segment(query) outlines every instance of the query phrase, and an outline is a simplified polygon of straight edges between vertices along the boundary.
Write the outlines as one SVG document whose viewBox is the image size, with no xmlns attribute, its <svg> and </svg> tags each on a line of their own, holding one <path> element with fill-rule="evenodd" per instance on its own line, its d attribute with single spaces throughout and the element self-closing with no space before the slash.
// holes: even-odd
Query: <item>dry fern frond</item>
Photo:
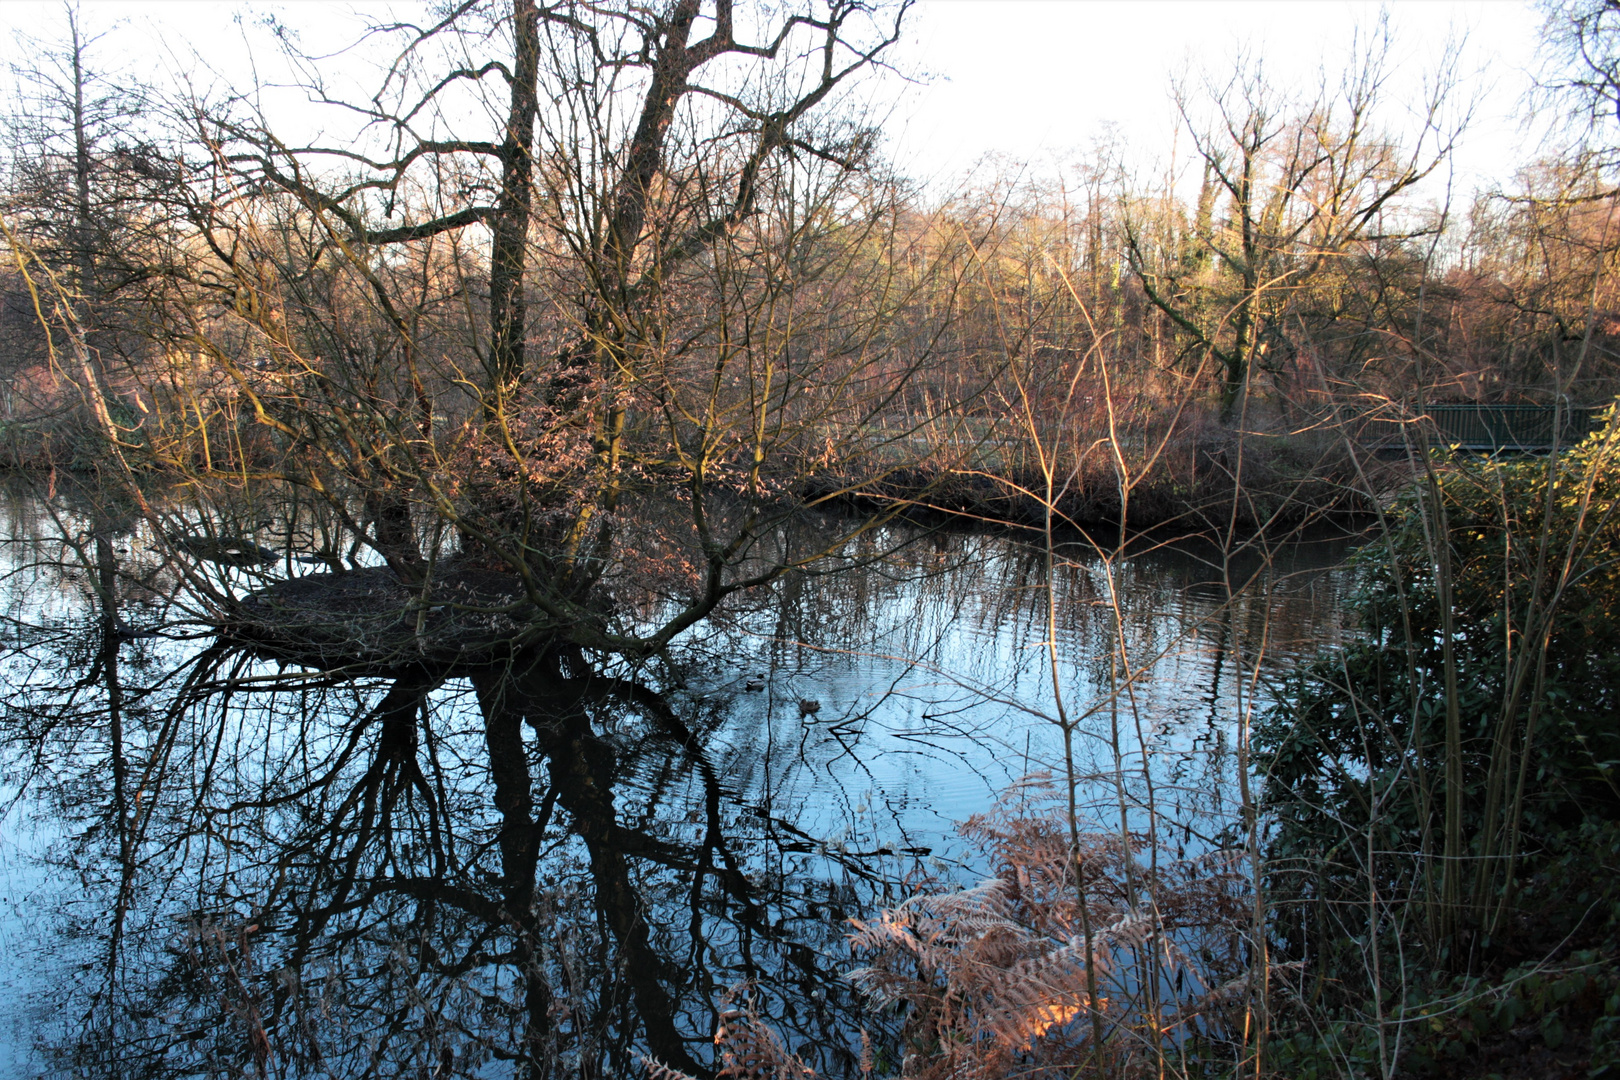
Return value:
<svg viewBox="0 0 1620 1080">
<path fill-rule="evenodd" d="M 1232 1006 L 1248 998 L 1255 972 L 1246 971 L 1186 1003 L 1185 1011 L 1189 1013 Z M 1268 970 L 1271 980 L 1284 980 L 1304 969 L 1302 960 L 1284 963 L 1271 965 Z"/>
<path fill-rule="evenodd" d="M 716 1075 L 719 1080 L 816 1080 L 816 1073 L 784 1046 L 779 1036 L 761 1020 L 751 1003 L 745 1003 L 743 1008 L 728 1007 L 722 1012 L 714 1041 L 719 1051 L 720 1067 Z M 729 1004 L 743 993 L 739 987 L 727 995 Z"/>
<path fill-rule="evenodd" d="M 906 1080 L 994 1080 L 1017 1073 L 1106 1066 L 1110 1075 L 1134 1076 L 1190 1024 L 1207 1024 L 1191 1010 L 1214 1007 L 1242 973 L 1243 944 L 1251 903 L 1239 853 L 1215 853 L 1185 860 L 1151 847 L 1146 837 L 1109 832 L 1082 831 L 1077 848 L 1063 801 L 1051 786 L 1036 780 L 1011 792 L 995 810 L 966 821 L 960 831 L 987 855 L 996 874 L 969 889 L 915 896 L 867 922 L 854 922 L 849 942 L 867 963 L 849 978 L 876 1002 L 909 1006 L 904 1033 L 910 1047 L 901 1071 Z M 1092 1046 L 1099 1026 L 1121 1036 Z"/>
<path fill-rule="evenodd" d="M 1020 894 L 1017 883 L 1003 879 L 984 882 L 968 890 L 907 900 L 902 918 L 881 918 L 859 926 L 852 939 L 871 962 L 850 976 L 857 986 L 880 1002 L 904 1001 L 911 1007 L 906 1031 L 913 1046 L 932 1047 L 930 1053 L 909 1055 L 902 1075 L 918 1079 L 1004 1076 L 1020 1055 L 1035 1054 L 1044 1061 L 1051 1046 L 1076 1044 L 1086 1037 L 1060 1038 L 1062 1031 L 1081 1031 L 1074 1021 L 1088 1011 L 1087 954 L 1083 942 L 1040 934 L 1012 915 L 1012 899 Z M 1094 965 L 1102 959 L 1094 947 L 1090 960 Z"/>
<path fill-rule="evenodd" d="M 1006 969 L 1006 975 L 1010 983 L 1018 985 L 1045 986 L 1071 986 L 1075 977 L 1083 978 L 1088 961 L 1086 942 L 1077 936 L 1066 943 L 1050 942 L 1045 950 L 1033 955 Z M 1101 974 L 1110 968 L 1110 950 L 1106 941 L 1094 940 L 1091 946 L 1090 962 Z"/>
<path fill-rule="evenodd" d="M 1100 937 L 1107 940 L 1113 948 L 1138 948 L 1150 941 L 1159 931 L 1159 920 L 1154 914 L 1145 911 L 1126 914 L 1114 923 L 1102 930 Z"/>
<path fill-rule="evenodd" d="M 737 999 L 744 996 L 746 987 L 735 987 L 725 995 L 714 1039 L 720 1066 L 716 1074 L 717 1080 L 818 1080 L 817 1074 L 800 1059 L 788 1051 L 774 1031 L 761 1020 L 750 1001 L 741 1008 L 734 1007 Z M 698 1080 L 685 1072 L 672 1068 L 648 1056 L 641 1059 L 646 1068 L 648 1080 Z M 868 1057 L 870 1053 L 863 1030 L 863 1046 Z"/>
<path fill-rule="evenodd" d="M 698 1079 L 682 1071 L 669 1067 L 649 1056 L 643 1055 L 641 1060 L 646 1069 L 647 1080 L 696 1080 Z"/>
</svg>

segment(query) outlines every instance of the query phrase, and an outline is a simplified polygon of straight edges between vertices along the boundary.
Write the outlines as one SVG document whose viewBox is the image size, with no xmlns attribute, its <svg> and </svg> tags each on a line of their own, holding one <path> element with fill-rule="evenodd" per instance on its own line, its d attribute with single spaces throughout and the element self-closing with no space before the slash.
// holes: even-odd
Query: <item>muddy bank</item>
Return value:
<svg viewBox="0 0 1620 1080">
<path fill-rule="evenodd" d="M 1382 493 L 1399 489 L 1411 476 L 1408 462 L 1373 458 L 1356 463 L 1343 456 L 1306 455 L 1275 447 L 1241 454 L 1224 448 L 1204 449 L 1132 474 L 1128 497 L 1117 473 L 1102 463 L 1061 474 L 1054 486 L 1052 508 L 1060 522 L 1075 526 L 1167 530 L 1199 533 L 1234 527 L 1246 532 L 1293 527 L 1326 520 L 1352 523 L 1375 511 Z M 898 502 L 910 504 L 918 511 L 1023 526 L 1041 526 L 1047 514 L 1045 478 L 1037 471 L 984 472 L 910 468 L 891 471 L 875 482 L 862 483 L 853 478 L 807 485 L 807 497 L 833 498 L 866 508 Z"/>
<path fill-rule="evenodd" d="M 323 669 L 343 668 L 393 671 L 411 667 L 443 668 L 491 663 L 544 639 L 543 620 L 516 575 L 470 569 L 441 571 L 426 585 L 406 585 L 386 566 L 334 572 L 319 572 L 270 583 L 237 602 L 220 625 L 220 637 L 276 660 Z"/>
</svg>

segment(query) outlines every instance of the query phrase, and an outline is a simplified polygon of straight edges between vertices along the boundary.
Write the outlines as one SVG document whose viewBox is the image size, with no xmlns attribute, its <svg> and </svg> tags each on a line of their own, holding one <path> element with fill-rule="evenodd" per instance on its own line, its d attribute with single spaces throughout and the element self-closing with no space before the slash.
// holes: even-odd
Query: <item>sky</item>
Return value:
<svg viewBox="0 0 1620 1080">
<path fill-rule="evenodd" d="M 1098 139 L 1111 139 L 1130 168 L 1159 175 L 1189 152 L 1185 133 L 1179 134 L 1171 87 L 1229 75 L 1240 54 L 1259 59 L 1269 79 L 1288 93 L 1306 94 L 1343 68 L 1359 35 L 1363 41 L 1384 14 L 1392 30 L 1391 74 L 1384 123 L 1403 131 L 1451 42 L 1462 42 L 1454 103 L 1473 112 L 1453 160 L 1458 190 L 1504 185 L 1537 148 L 1537 136 L 1518 121 L 1526 94 L 1533 84 L 1540 13 L 1519 0 L 1409 0 L 1384 4 L 1327 0 L 921 0 L 894 57 L 907 79 L 890 78 L 873 89 L 892 151 L 907 172 L 942 191 L 960 183 L 991 155 L 1039 169 L 1087 158 Z M 239 20 L 269 11 L 305 32 L 306 42 L 342 32 L 333 5 L 307 0 L 247 6 L 210 0 L 82 0 L 90 25 L 122 24 L 120 59 L 145 76 L 186 65 L 192 48 L 225 76 L 250 64 Z M 0 6 L 0 63 L 19 59 L 20 31 L 42 35 L 61 22 L 60 3 L 8 0 Z M 353 5 L 374 13 L 384 5 Z"/>
<path fill-rule="evenodd" d="M 1036 165 L 1085 156 L 1098 138 L 1111 136 L 1139 169 L 1164 168 L 1174 153 L 1185 159 L 1189 144 L 1178 128 L 1171 88 L 1178 82 L 1195 89 L 1206 78 L 1224 79 L 1242 54 L 1259 60 L 1271 81 L 1297 94 L 1315 92 L 1325 71 L 1335 78 L 1343 70 L 1359 33 L 1363 40 L 1386 13 L 1393 34 L 1387 123 L 1396 130 L 1413 122 L 1411 105 L 1424 99 L 1424 84 L 1440 67 L 1448 42 L 1461 42 L 1455 103 L 1472 107 L 1472 116 L 1455 158 L 1462 189 L 1503 184 L 1534 150 L 1536 137 L 1518 122 L 1525 96 L 1534 84 L 1540 15 L 1531 5 L 1504 0 L 1414 0 L 1384 5 L 1326 0 L 1154 0 L 1132 3 L 1085 0 L 926 0 L 919 5 L 905 50 L 932 76 L 905 98 L 895 116 L 895 150 L 917 176 L 949 179 L 991 154 Z"/>
</svg>

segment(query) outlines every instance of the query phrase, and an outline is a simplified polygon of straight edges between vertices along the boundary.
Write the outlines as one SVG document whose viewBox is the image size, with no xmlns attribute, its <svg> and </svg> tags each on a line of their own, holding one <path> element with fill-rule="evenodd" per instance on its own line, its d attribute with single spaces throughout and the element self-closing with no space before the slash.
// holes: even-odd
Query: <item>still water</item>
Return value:
<svg viewBox="0 0 1620 1080">
<path fill-rule="evenodd" d="M 669 658 L 586 670 L 554 661 L 445 675 L 337 676 L 282 667 L 185 629 L 173 613 L 185 605 L 137 528 L 113 535 L 98 553 L 144 585 L 122 609 L 124 639 L 108 646 L 95 602 L 98 548 L 69 501 L 17 497 L 5 507 L 3 786 L 0 892 L 0 1073 L 48 1076 L 616 1076 L 640 1074 L 642 1053 L 703 1076 L 723 995 L 743 983 L 790 1047 L 826 1076 L 852 1073 L 863 1027 L 880 1043 L 892 1019 L 871 1013 L 848 983 L 847 921 L 933 884 L 970 880 L 982 867 L 956 831 L 1028 775 L 1061 766 L 1060 716 L 1074 723 L 1083 810 L 1100 828 L 1171 829 L 1183 848 L 1229 844 L 1235 794 L 1234 734 L 1280 672 L 1343 634 L 1344 539 L 1298 539 L 1266 549 L 1138 541 L 1128 558 L 1111 541 L 1069 537 L 1048 575 L 1045 551 L 1013 534 L 893 529 L 864 538 L 875 558 L 842 575 L 792 575 L 689 633 Z M 220 588 L 253 584 L 225 573 Z"/>
</svg>

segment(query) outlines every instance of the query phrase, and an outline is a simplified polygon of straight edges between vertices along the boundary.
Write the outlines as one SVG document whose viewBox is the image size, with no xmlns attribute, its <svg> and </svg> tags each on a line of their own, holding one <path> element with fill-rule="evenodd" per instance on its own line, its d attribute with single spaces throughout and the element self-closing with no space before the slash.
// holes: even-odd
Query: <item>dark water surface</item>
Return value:
<svg viewBox="0 0 1620 1080">
<path fill-rule="evenodd" d="M 1342 634 L 1346 542 L 1326 539 L 1222 555 L 1216 546 L 1185 541 L 1113 562 L 1078 540 L 1063 549 L 1053 576 L 1057 698 L 1053 690 L 1044 552 L 1012 536 L 964 532 L 927 535 L 857 572 L 792 576 L 690 636 L 667 661 L 586 671 L 555 660 L 441 676 L 341 677 L 285 669 L 178 630 L 185 601 L 141 530 L 98 529 L 69 506 L 18 496 L 5 509 L 3 780 L 5 811 L 0 859 L 0 1074 L 66 1076 L 466 1076 L 639 1074 L 641 1053 L 701 1074 L 724 992 L 744 981 L 791 1048 L 829 1076 L 853 1071 L 860 1030 L 885 1031 L 847 983 L 846 919 L 902 899 L 919 880 L 969 880 L 978 868 L 954 829 L 1027 774 L 1059 764 L 1058 709 L 1076 720 L 1085 809 L 1105 827 L 1141 827 L 1151 806 L 1189 844 L 1218 844 L 1234 819 L 1234 732 L 1280 670 Z M 149 587 L 125 590 L 125 631 L 170 627 L 107 646 L 95 599 L 99 554 Z M 878 552 L 912 537 L 894 530 L 865 539 Z M 214 569 L 220 588 L 250 585 L 243 572 Z"/>
</svg>

